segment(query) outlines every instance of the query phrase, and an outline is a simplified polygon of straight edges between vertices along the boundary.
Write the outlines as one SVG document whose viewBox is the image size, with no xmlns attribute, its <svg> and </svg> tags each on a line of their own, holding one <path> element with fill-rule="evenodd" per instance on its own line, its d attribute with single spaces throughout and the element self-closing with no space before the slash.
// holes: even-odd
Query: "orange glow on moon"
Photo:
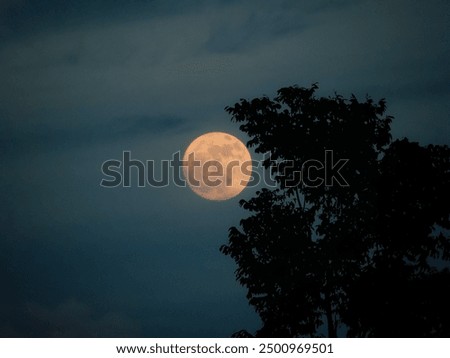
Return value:
<svg viewBox="0 0 450 358">
<path fill-rule="evenodd" d="M 226 200 L 236 196 L 246 187 L 251 177 L 251 170 L 252 170 L 250 153 L 241 141 L 232 135 L 222 132 L 211 132 L 200 136 L 193 141 L 187 148 L 183 157 L 183 162 L 188 164 L 183 167 L 183 172 L 187 182 L 192 190 L 201 197 L 211 200 Z"/>
</svg>

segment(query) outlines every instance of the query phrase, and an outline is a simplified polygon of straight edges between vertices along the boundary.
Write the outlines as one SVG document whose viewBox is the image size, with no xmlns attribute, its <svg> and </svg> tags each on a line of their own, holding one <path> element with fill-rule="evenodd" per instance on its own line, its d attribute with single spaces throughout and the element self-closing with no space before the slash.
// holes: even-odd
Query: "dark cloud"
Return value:
<svg viewBox="0 0 450 358">
<path fill-rule="evenodd" d="M 256 8 L 252 8 L 248 7 L 244 8 L 236 7 L 229 9 L 224 9 L 225 13 L 221 22 L 217 24 L 214 30 L 211 34 L 205 45 L 207 50 L 216 53 L 249 53 L 262 44 L 272 41 L 277 38 L 301 31 L 306 27 L 307 22 L 306 18 L 307 14 L 290 10 L 298 10 L 290 4 L 286 4 L 282 7 L 274 4 L 268 6 L 268 4 L 255 4 Z"/>
<path fill-rule="evenodd" d="M 108 312 L 104 314 L 100 314 L 87 305 L 74 299 L 69 299 L 52 307 L 45 306 L 32 302 L 24 304 L 16 320 L 7 320 L 0 324 L 0 332 L 2 336 L 13 337 L 42 337 L 49 338 L 67 337 L 71 338 L 84 337 L 137 337 L 142 336 L 140 329 L 139 324 L 122 314 L 114 312 Z M 21 322 L 16 321 L 20 316 Z"/>
<path fill-rule="evenodd" d="M 38 2 L 30 0 L 21 0 L 13 1 L 5 0 L 0 5 L 0 20 L 2 32 L 0 38 L 5 41 L 10 41 L 15 38 L 22 38 L 27 35 L 34 33 L 54 31 L 61 27 L 75 27 L 87 22 L 108 22 L 115 18 L 126 20 L 131 16 L 136 15 L 145 10 L 150 14 L 155 14 L 158 7 L 151 7 L 153 1 L 142 1 L 136 0 L 129 2 L 127 7 L 123 2 L 114 0 L 110 1 L 96 0 L 98 1 L 69 1 L 45 0 Z"/>
</svg>

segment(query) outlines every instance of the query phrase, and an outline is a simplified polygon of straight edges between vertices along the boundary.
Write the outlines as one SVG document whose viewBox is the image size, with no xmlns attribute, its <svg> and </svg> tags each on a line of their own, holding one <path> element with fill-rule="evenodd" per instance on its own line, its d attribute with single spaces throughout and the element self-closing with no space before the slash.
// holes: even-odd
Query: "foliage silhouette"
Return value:
<svg viewBox="0 0 450 358">
<path fill-rule="evenodd" d="M 378 230 L 370 265 L 364 268 L 357 280 L 348 292 L 350 310 L 346 311 L 346 322 L 350 328 L 349 334 L 357 336 L 421 337 L 435 336 L 446 337 L 450 336 L 450 310 L 448 306 L 449 299 L 450 275 L 447 269 L 438 270 L 432 259 L 440 258 L 448 262 L 450 249 L 449 241 L 441 231 L 446 232 L 450 229 L 448 220 L 449 212 L 449 163 L 450 153 L 448 147 L 432 146 L 424 148 L 415 143 L 403 140 L 394 142 L 386 152 L 381 164 L 380 177 L 378 184 Z M 435 230 L 436 225 L 442 230 Z"/>
<path fill-rule="evenodd" d="M 263 327 L 255 333 L 260 337 L 279 337 L 318 336 L 324 326 L 329 337 L 337 337 L 339 327 L 345 328 L 349 336 L 444 336 L 449 334 L 450 311 L 446 303 L 450 274 L 441 267 L 450 259 L 449 228 L 450 151 L 446 145 L 422 147 L 405 139 L 392 142 L 390 132 L 391 117 L 385 115 L 386 105 L 384 99 L 377 102 L 368 97 L 362 103 L 354 96 L 347 100 L 337 94 L 328 98 L 314 96 L 318 87 L 315 83 L 309 88 L 289 87 L 280 89 L 273 101 L 267 97 L 241 101 L 225 109 L 250 137 L 247 145 L 254 148 L 256 153 L 272 153 L 263 166 L 275 176 L 278 186 L 275 190 L 261 189 L 251 200 L 241 200 L 240 205 L 252 215 L 240 221 L 240 228 L 230 227 L 228 244 L 221 247 L 221 252 L 232 257 L 237 263 L 236 278 L 247 290 L 247 298 L 262 319 Z M 334 157 L 349 159 L 340 172 L 347 183 L 327 178 L 325 171 L 330 165 L 315 170 L 326 180 L 320 185 L 307 185 L 305 175 L 301 181 L 297 178 L 309 159 L 323 161 L 325 150 L 332 150 Z M 238 338 L 251 335 L 245 330 L 235 333 Z"/>
</svg>

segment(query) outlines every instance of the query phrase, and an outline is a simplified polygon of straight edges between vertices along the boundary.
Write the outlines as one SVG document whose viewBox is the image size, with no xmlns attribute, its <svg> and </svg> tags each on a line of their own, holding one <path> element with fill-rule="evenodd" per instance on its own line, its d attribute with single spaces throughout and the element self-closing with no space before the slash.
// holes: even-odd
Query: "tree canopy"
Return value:
<svg viewBox="0 0 450 358">
<path fill-rule="evenodd" d="M 390 126 L 393 118 L 385 114 L 387 105 L 384 99 L 376 102 L 367 96 L 362 102 L 352 95 L 348 100 L 337 94 L 331 97 L 316 97 L 317 85 L 306 88 L 294 86 L 280 89 L 275 98 L 262 97 L 249 100 L 244 99 L 225 109 L 251 139 L 246 144 L 258 153 L 272 153 L 262 163 L 275 177 L 277 188 L 261 188 L 251 200 L 241 200 L 240 205 L 250 212 L 250 216 L 241 220 L 239 227 L 230 227 L 228 244 L 222 246 L 221 251 L 237 262 L 236 278 L 247 290 L 247 298 L 262 319 L 263 327 L 256 332 L 256 336 L 281 337 L 316 336 L 323 334 L 333 338 L 343 331 L 350 336 L 444 336 L 450 334 L 450 310 L 447 306 L 450 275 L 446 267 L 450 257 L 449 229 L 450 152 L 447 146 L 431 145 L 424 147 L 405 139 L 392 141 Z M 249 332 L 241 331 L 236 336 L 247 336 Z"/>
</svg>

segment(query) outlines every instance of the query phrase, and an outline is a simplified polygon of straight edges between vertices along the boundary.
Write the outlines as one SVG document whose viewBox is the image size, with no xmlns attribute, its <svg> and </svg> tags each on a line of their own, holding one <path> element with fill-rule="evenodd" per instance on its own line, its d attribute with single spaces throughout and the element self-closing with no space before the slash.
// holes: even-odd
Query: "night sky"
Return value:
<svg viewBox="0 0 450 358">
<path fill-rule="evenodd" d="M 183 151 L 195 137 L 210 131 L 224 131 L 248 141 L 223 109 L 241 99 L 274 94 L 278 88 L 297 84 L 304 87 L 318 81 L 321 95 L 366 96 L 387 99 L 387 114 L 395 116 L 392 128 L 394 138 L 407 137 L 422 144 L 450 144 L 449 118 L 450 110 L 450 4 L 447 0 L 415 1 L 410 0 L 212 1 L 0 0 L 0 224 L 0 336 L 129 337 L 227 337 L 241 329 L 256 331 L 261 322 L 247 302 L 244 289 L 234 280 L 235 262 L 218 251 L 227 241 L 228 229 L 248 214 L 237 205 L 241 198 L 250 198 L 256 189 L 246 189 L 239 196 L 224 202 L 206 201 L 188 189 L 170 185 L 164 188 L 100 188 L 102 162 L 109 159 L 121 159 L 124 149 L 141 161 L 170 159 L 176 151 Z"/>
</svg>

